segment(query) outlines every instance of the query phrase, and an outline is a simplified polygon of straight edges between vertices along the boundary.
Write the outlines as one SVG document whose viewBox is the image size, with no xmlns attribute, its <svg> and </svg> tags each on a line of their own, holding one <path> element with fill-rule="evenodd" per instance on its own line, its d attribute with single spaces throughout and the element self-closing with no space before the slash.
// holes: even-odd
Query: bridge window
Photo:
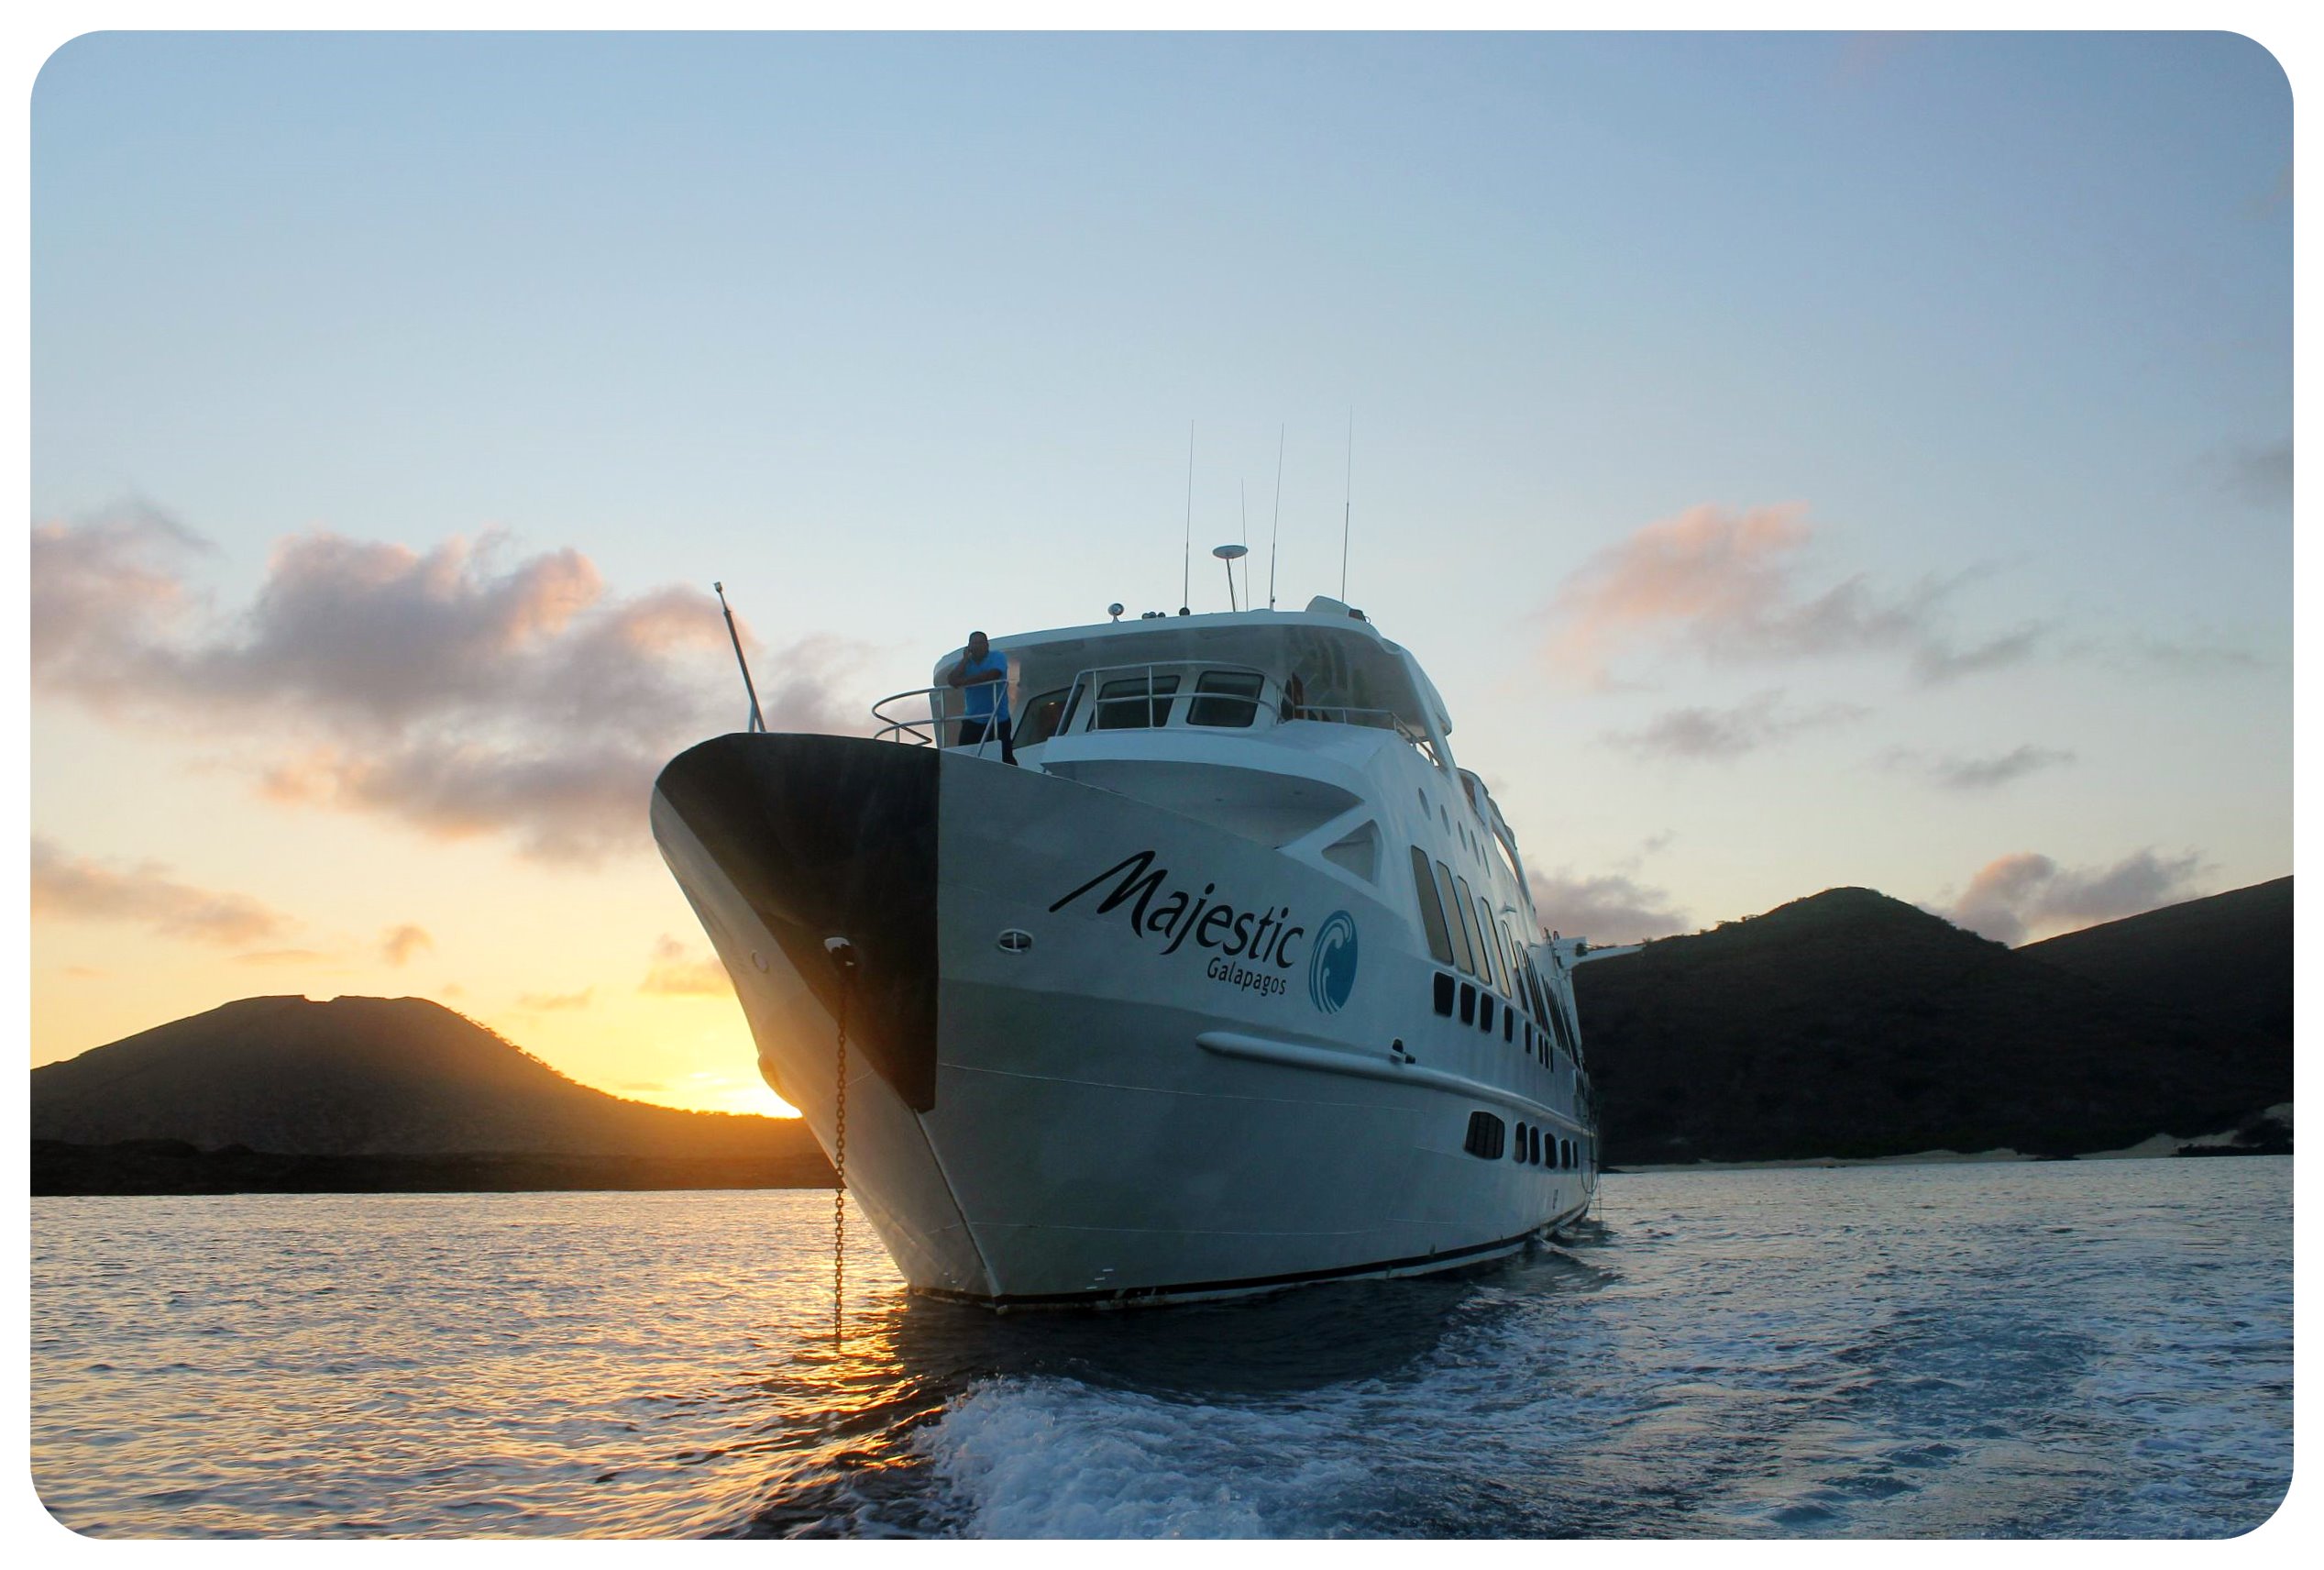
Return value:
<svg viewBox="0 0 2324 1570">
<path fill-rule="evenodd" d="M 1422 923 L 1431 956 L 1439 964 L 1454 964 L 1454 951 L 1445 916 L 1426 855 L 1419 846 L 1411 846 L 1411 860 Z"/>
<path fill-rule="evenodd" d="M 1055 690 L 1037 696 L 1025 704 L 1013 736 L 1013 745 L 1019 749 L 1039 745 L 1052 737 L 1060 728 L 1071 688 Z"/>
<path fill-rule="evenodd" d="M 1250 727 L 1254 722 L 1262 679 L 1257 672 L 1210 670 L 1199 674 L 1186 720 L 1190 725 L 1225 727 Z"/>
<path fill-rule="evenodd" d="M 1118 679 L 1106 681 L 1101 685 L 1092 728 L 1098 730 L 1161 727 L 1167 724 L 1172 703 L 1168 695 L 1176 692 L 1181 679 L 1174 673 Z"/>
<path fill-rule="evenodd" d="M 1502 1119 L 1486 1111 L 1477 1111 L 1470 1113 L 1464 1146 L 1467 1153 L 1486 1159 L 1498 1159 L 1503 1155 L 1506 1144 L 1506 1126 Z"/>
</svg>

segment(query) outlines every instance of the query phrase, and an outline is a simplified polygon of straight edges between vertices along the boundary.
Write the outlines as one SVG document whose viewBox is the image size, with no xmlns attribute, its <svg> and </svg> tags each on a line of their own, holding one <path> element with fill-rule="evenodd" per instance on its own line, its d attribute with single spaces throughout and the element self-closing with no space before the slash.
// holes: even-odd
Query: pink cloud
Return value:
<svg viewBox="0 0 2324 1570">
<path fill-rule="evenodd" d="M 401 966 L 406 963 L 415 952 L 424 949 L 433 949 L 435 945 L 432 935 L 423 927 L 413 923 L 402 923 L 386 930 L 382 935 L 381 955 L 391 965 Z"/>
<path fill-rule="evenodd" d="M 157 935 L 235 947 L 282 934 L 290 924 L 286 917 L 248 894 L 203 889 L 176 880 L 164 865 L 147 860 L 126 868 L 68 854 L 44 837 L 34 836 L 30 849 L 30 907 L 33 916 L 139 923 Z"/>
<path fill-rule="evenodd" d="M 1609 659 L 1641 645 L 1680 645 L 1724 662 L 1784 661 L 1878 652 L 1902 656 L 1923 682 L 1942 681 L 2016 663 L 2033 654 L 2043 629 L 2029 626 L 1966 648 L 1958 647 L 1937 624 L 1939 604 L 1959 581 L 1925 580 L 1904 592 L 1883 592 L 1860 574 L 1817 590 L 1802 582 L 1806 551 L 1814 536 L 1800 503 L 1742 511 L 1702 505 L 1649 524 L 1592 557 L 1572 574 L 1550 603 L 1547 656 L 1554 670 L 1589 686 L 1610 686 Z"/>
<path fill-rule="evenodd" d="M 2196 897 L 2192 880 L 2205 864 L 2197 854 L 2162 857 L 2145 847 L 2108 867 L 2070 868 L 2040 853 L 2018 852 L 1990 860 L 1974 875 L 1960 900 L 1945 914 L 1957 924 L 2013 946 L 2038 931 L 2049 934 L 2119 919 Z"/>
<path fill-rule="evenodd" d="M 737 725 L 742 703 L 715 600 L 699 590 L 670 585 L 627 597 L 609 591 L 594 563 L 569 547 L 520 557 L 505 536 L 448 540 L 424 550 L 314 532 L 281 542 L 251 603 L 230 615 L 211 615 L 182 576 L 202 542 L 159 513 L 133 509 L 35 528 L 32 592 L 35 691 L 116 718 L 231 742 L 264 800 L 381 814 L 439 838 L 502 834 L 529 856 L 586 861 L 617 849 L 644 849 L 646 792 L 658 768 L 684 746 Z M 834 638 L 807 637 L 762 662 L 766 720 L 776 729 L 847 732 L 863 724 L 836 693 L 859 650 Z"/>
</svg>

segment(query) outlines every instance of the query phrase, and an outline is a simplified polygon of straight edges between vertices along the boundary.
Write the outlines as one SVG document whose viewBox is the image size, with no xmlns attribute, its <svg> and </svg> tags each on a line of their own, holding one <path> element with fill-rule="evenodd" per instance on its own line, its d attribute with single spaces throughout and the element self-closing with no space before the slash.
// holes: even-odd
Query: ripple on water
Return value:
<svg viewBox="0 0 2324 1570">
<path fill-rule="evenodd" d="M 2290 1465 L 2289 1159 L 1617 1176 L 1604 1180 L 1599 1222 L 1565 1245 L 1464 1277 L 1322 1288 L 1261 1301 L 1121 1315 L 1009 1316 L 907 1299 L 884 1258 L 852 1258 L 847 1339 L 830 1341 L 828 1195 L 817 1193 L 243 1197 L 34 1201 L 34 1470 L 46 1503 L 72 1526 L 101 1535 L 1602 1536 L 2231 1535 L 2263 1520 L 2284 1494 Z"/>
</svg>

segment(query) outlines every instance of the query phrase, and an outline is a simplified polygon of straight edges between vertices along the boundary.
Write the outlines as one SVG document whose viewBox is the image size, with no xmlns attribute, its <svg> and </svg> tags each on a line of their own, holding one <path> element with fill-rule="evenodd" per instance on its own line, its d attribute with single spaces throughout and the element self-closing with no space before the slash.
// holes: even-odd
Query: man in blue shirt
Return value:
<svg viewBox="0 0 2324 1570">
<path fill-rule="evenodd" d="M 969 636 L 964 657 L 945 677 L 946 685 L 964 689 L 964 717 L 960 721 L 955 746 L 975 747 L 990 735 L 998 739 L 1001 760 L 1014 766 L 1008 689 L 1007 658 L 991 651 L 986 633 L 975 630 Z"/>
</svg>

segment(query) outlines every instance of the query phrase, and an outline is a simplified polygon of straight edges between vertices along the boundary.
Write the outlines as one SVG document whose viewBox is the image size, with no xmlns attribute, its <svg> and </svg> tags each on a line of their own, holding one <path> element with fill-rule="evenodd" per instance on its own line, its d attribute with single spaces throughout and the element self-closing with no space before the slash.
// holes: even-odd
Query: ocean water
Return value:
<svg viewBox="0 0 2324 1570">
<path fill-rule="evenodd" d="M 2264 1521 L 2286 1490 L 2292 1458 L 2290 1157 L 1610 1176 L 1585 1236 L 1463 1277 L 1313 1288 L 1259 1301 L 1116 1314 L 1011 1315 L 912 1299 L 857 1220 L 843 1338 L 832 1341 L 829 1194 L 818 1192 L 33 1200 L 31 1458 L 40 1498 L 70 1527 L 102 1536 L 334 1535 L 1222 1537 L 2227 1536 Z"/>
</svg>

